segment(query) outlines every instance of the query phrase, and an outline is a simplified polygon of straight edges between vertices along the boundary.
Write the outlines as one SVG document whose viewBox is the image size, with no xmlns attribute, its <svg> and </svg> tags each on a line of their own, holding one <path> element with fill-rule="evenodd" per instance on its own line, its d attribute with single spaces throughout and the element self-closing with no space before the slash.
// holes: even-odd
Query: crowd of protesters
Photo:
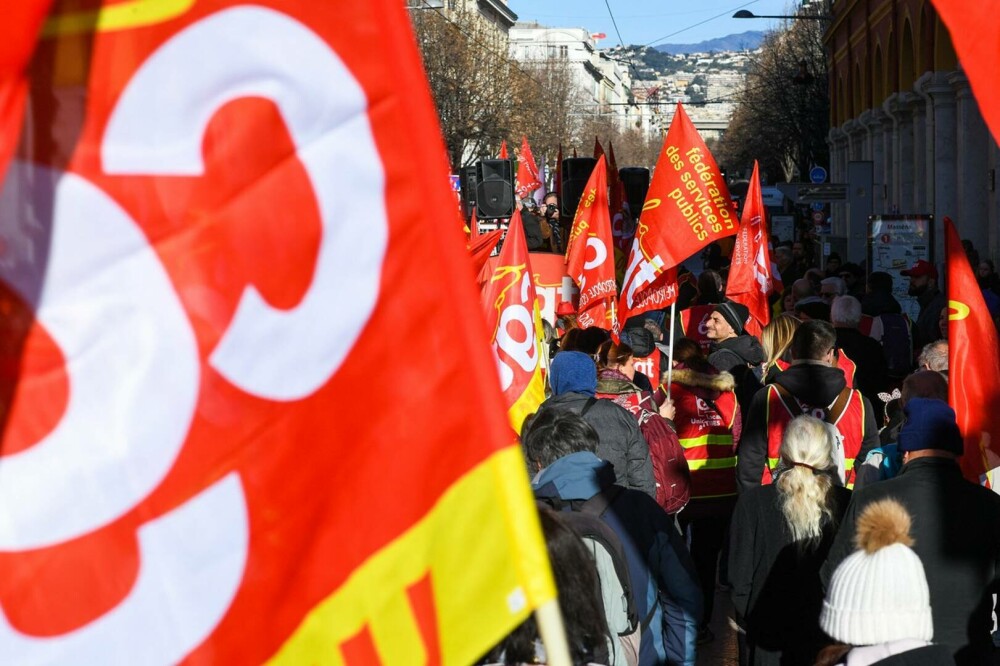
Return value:
<svg viewBox="0 0 1000 666">
<path fill-rule="evenodd" d="M 551 335 L 547 401 L 522 425 L 521 440 L 553 566 L 574 664 L 695 664 L 700 648 L 716 639 L 708 625 L 722 609 L 737 635 L 740 666 L 756 664 L 1000 664 L 993 641 L 995 596 L 1000 578 L 1000 495 L 964 479 L 958 465 L 964 446 L 948 396 L 947 306 L 935 266 L 920 260 L 903 273 L 921 311 L 912 322 L 893 296 L 891 275 L 865 271 L 831 254 L 823 271 L 809 265 L 802 243 L 778 245 L 774 254 L 786 291 L 773 297 L 774 316 L 758 337 L 748 333 L 748 308 L 724 297 L 725 271 L 706 268 L 697 279 L 681 270 L 676 336 L 670 340 L 669 309 L 627 321 L 618 341 L 599 328 L 577 329 L 572 312 L 561 311 Z M 546 655 L 533 619 L 496 645 L 481 663 L 545 663 Z M 1000 299 L 1000 280 L 991 263 L 969 254 L 985 296 Z M 637 371 L 636 360 L 652 357 L 661 365 L 658 382 Z M 733 605 L 715 609 L 716 591 L 727 591 Z"/>
</svg>

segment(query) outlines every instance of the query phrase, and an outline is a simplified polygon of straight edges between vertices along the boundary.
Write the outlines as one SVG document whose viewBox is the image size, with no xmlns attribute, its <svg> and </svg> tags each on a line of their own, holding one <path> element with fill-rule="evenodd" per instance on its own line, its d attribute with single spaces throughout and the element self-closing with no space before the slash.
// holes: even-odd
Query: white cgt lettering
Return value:
<svg viewBox="0 0 1000 666">
<path fill-rule="evenodd" d="M 317 199 L 322 225 L 322 235 L 312 283 L 297 307 L 284 312 L 266 303 L 255 287 L 245 289 L 233 320 L 209 358 L 211 366 L 244 391 L 270 400 L 291 401 L 307 397 L 328 381 L 354 345 L 377 302 L 388 231 L 384 194 L 384 172 L 368 119 L 366 94 L 345 65 L 323 40 L 301 24 L 276 11 L 254 6 L 220 11 L 173 37 L 140 67 L 128 85 L 110 118 L 101 149 L 104 169 L 111 174 L 200 175 L 204 170 L 201 148 L 205 128 L 217 110 L 227 102 L 243 97 L 262 97 L 274 101 L 287 126 Z"/>
</svg>

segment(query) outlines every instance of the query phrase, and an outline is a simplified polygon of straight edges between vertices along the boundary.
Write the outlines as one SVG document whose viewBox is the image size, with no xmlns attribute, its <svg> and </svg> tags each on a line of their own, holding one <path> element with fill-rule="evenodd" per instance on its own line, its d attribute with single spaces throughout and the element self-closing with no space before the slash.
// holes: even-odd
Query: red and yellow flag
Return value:
<svg viewBox="0 0 1000 666">
<path fill-rule="evenodd" d="M 963 0 L 933 0 L 933 5 L 949 30 L 957 54 L 963 69 L 966 73 L 982 114 L 995 140 L 1000 142 L 1000 88 L 997 84 L 997 73 L 1000 69 L 1000 33 L 995 14 L 996 7 L 990 3 L 970 2 Z"/>
<path fill-rule="evenodd" d="M 577 322 L 581 329 L 593 326 L 615 331 L 617 294 L 611 225 L 608 204 L 605 158 L 603 154 L 597 161 L 584 190 L 576 212 L 568 241 L 566 258 L 567 272 L 575 281 L 580 290 Z"/>
<path fill-rule="evenodd" d="M 541 318 L 520 211 L 515 210 L 490 281 L 484 288 L 483 296 L 491 342 L 496 359 L 494 365 L 499 368 L 501 386 L 507 401 L 510 423 L 519 434 L 525 417 L 535 412 L 544 400 L 544 383 L 541 347 Z"/>
<path fill-rule="evenodd" d="M 713 157 L 684 110 L 679 103 L 661 151 L 633 242 L 623 284 L 619 312 L 622 320 L 650 309 L 661 308 L 676 299 L 676 277 L 667 273 L 710 243 L 737 232 L 737 220 L 726 184 Z"/>
<path fill-rule="evenodd" d="M 955 410 L 959 427 L 964 439 L 964 453 L 960 461 L 965 477 L 973 482 L 982 482 L 985 475 L 1000 466 L 1000 346 L 995 325 L 991 319 L 981 291 L 951 218 L 944 217 L 947 264 L 949 371 L 949 402 Z"/>
<path fill-rule="evenodd" d="M 516 177 L 517 183 L 516 193 L 519 198 L 528 197 L 526 196 L 543 185 L 539 176 L 539 172 L 526 136 L 522 136 L 522 141 L 518 158 L 518 168 Z"/>
<path fill-rule="evenodd" d="M 202 0 L 179 2 L 94 1 L 55 3 L 30 59 L 25 122 L 4 102 L 1 121 L 21 133 L 0 196 L 0 223 L 5 241 L 0 269 L 0 398 L 5 424 L 0 445 L 0 649 L 5 663 L 166 663 L 273 664 L 470 663 L 554 593 L 523 462 L 511 433 L 460 231 L 427 224 L 427 211 L 455 209 L 440 132 L 405 9 L 396 1 L 344 2 Z M 23 25 L 0 24 L 0 48 L 39 31 L 27 16 Z M 429 156 L 420 170 L 411 168 L 413 154 Z M 11 96 L 9 77 L 0 82 L 2 100 Z"/>
<path fill-rule="evenodd" d="M 769 295 L 774 291 L 771 276 L 772 264 L 769 251 L 769 240 L 765 222 L 766 210 L 763 203 L 757 161 L 754 168 L 747 193 L 740 226 L 734 245 L 726 291 L 727 297 L 748 307 L 751 315 L 745 330 L 752 335 L 759 336 L 762 330 L 770 321 Z"/>
</svg>

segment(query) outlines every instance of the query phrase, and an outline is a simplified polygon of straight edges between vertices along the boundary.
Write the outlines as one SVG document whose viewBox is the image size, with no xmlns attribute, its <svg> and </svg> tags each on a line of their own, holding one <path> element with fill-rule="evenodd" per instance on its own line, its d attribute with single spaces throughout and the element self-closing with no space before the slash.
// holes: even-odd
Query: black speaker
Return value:
<svg viewBox="0 0 1000 666">
<path fill-rule="evenodd" d="M 563 159 L 561 173 L 561 204 L 562 208 L 561 215 L 564 220 L 572 221 L 583 192 L 597 161 L 596 159 L 587 157 Z"/>
<path fill-rule="evenodd" d="M 619 170 L 619 176 L 625 191 L 625 196 L 629 206 L 629 210 L 633 218 L 639 218 L 650 184 L 650 169 L 642 167 L 624 167 Z"/>
<path fill-rule="evenodd" d="M 460 168 L 460 201 L 462 214 L 467 221 L 471 219 L 472 213 L 475 209 L 476 203 L 477 165 L 468 165 Z"/>
<path fill-rule="evenodd" d="M 506 218 L 512 217 L 514 210 L 514 194 L 513 161 L 509 160 L 482 160 L 476 166 L 476 206 L 477 216 L 479 220 Z"/>
</svg>

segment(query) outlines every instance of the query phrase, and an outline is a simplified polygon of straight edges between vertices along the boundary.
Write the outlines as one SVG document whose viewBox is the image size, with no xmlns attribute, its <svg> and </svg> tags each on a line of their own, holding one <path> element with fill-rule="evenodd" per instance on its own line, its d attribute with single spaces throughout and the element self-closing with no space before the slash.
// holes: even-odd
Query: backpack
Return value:
<svg viewBox="0 0 1000 666">
<path fill-rule="evenodd" d="M 604 550 L 610 558 L 617 584 L 622 591 L 628 619 L 627 629 L 618 633 L 617 638 L 630 664 L 637 662 L 641 638 L 647 629 L 657 606 L 652 609 L 646 618 L 639 619 L 635 595 L 637 591 L 633 589 L 625 548 L 617 534 L 602 518 L 610 505 L 625 489 L 614 484 L 585 501 L 577 500 L 564 500 L 555 496 L 535 497 L 539 506 L 560 511 L 560 515 L 584 541 Z M 603 588 L 610 584 L 602 579 L 598 584 Z M 602 590 L 598 590 L 598 595 L 603 598 Z"/>
<path fill-rule="evenodd" d="M 879 316 L 882 324 L 883 331 L 881 343 L 889 374 L 892 377 L 899 378 L 907 376 L 913 370 L 913 339 L 910 320 L 905 314 L 886 313 Z"/>
</svg>

